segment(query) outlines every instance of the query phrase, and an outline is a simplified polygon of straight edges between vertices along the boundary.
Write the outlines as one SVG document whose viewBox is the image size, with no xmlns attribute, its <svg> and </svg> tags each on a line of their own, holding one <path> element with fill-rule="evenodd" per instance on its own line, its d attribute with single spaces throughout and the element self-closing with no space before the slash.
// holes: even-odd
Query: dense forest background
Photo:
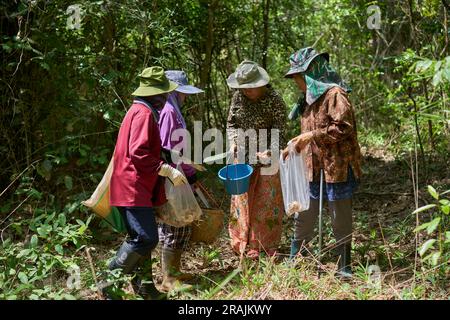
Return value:
<svg viewBox="0 0 450 320">
<path fill-rule="evenodd" d="M 160 65 L 167 69 L 184 69 L 194 83 L 206 92 L 188 101 L 186 117 L 190 126 L 194 120 L 202 121 L 204 128 L 224 128 L 232 93 L 225 80 L 241 60 L 250 59 L 261 64 L 271 75 L 272 83 L 290 107 L 297 100 L 298 92 L 292 81 L 282 78 L 288 67 L 290 54 L 302 47 L 311 46 L 330 53 L 332 64 L 353 89 L 350 97 L 356 111 L 360 141 L 365 157 L 365 177 L 356 209 L 360 210 L 356 223 L 360 227 L 354 251 L 360 253 L 361 281 L 367 278 L 367 267 L 375 261 L 384 271 L 392 272 L 386 279 L 395 290 L 383 297 L 378 286 L 370 292 L 344 289 L 327 292 L 347 292 L 349 298 L 428 298 L 448 296 L 450 241 L 448 191 L 450 187 L 450 122 L 449 99 L 450 85 L 449 26 L 450 4 L 447 0 L 363 1 L 219 0 L 94 1 L 32 0 L 13 0 L 0 3 L 1 108 L 0 133 L 0 288 L 0 299 L 32 298 L 95 298 L 95 273 L 104 266 L 102 259 L 111 255 L 120 236 L 98 221 L 79 202 L 88 198 L 100 180 L 110 159 L 120 123 L 131 101 L 131 92 L 138 86 L 137 75 L 145 66 Z M 225 272 L 235 268 L 233 257 L 227 258 L 220 246 L 202 246 L 198 253 L 202 268 L 192 265 L 192 270 L 222 269 L 201 279 L 199 290 L 181 297 L 208 298 L 215 297 L 268 298 L 254 295 L 271 279 L 275 298 L 330 298 L 320 289 L 327 287 L 306 277 L 308 271 L 302 270 L 301 281 L 282 284 L 271 278 L 270 268 L 285 268 L 268 263 L 267 271 L 249 269 L 239 274 Z M 214 169 L 202 177 L 220 199 L 224 190 L 214 186 Z M 64 281 L 81 277 L 83 287 L 55 285 Z M 298 131 L 298 122 L 290 122 L 291 137 Z M 289 269 L 279 269 L 279 274 L 287 273 L 294 278 Z M 97 247 L 92 263 L 90 247 Z M 282 288 L 296 288 L 297 295 Z M 217 287 L 217 279 L 227 280 Z"/>
</svg>

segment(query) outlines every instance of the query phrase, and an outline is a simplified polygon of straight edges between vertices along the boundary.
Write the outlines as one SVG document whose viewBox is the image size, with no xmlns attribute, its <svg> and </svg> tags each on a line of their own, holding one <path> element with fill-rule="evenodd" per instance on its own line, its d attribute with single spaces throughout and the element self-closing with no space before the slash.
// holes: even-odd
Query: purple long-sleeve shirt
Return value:
<svg viewBox="0 0 450 320">
<path fill-rule="evenodd" d="M 170 94 L 169 98 L 166 103 L 164 107 L 160 112 L 159 123 L 161 142 L 162 147 L 168 150 L 177 149 L 175 150 L 184 152 L 186 145 L 187 138 L 186 136 L 176 139 L 172 139 L 172 133 L 177 129 L 186 129 L 185 122 L 178 106 L 177 93 L 175 92 Z M 193 176 L 197 171 L 191 166 L 187 164 L 182 163 L 182 168 L 187 177 Z"/>
</svg>

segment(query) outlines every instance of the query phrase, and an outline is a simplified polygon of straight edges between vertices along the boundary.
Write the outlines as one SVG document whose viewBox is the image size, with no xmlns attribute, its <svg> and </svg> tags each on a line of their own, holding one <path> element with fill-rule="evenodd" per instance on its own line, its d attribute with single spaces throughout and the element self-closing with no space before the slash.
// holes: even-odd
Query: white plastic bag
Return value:
<svg viewBox="0 0 450 320">
<path fill-rule="evenodd" d="M 309 183 L 307 175 L 307 171 L 304 154 L 302 153 L 297 153 L 294 148 L 290 148 L 289 155 L 285 162 L 282 158 L 282 154 L 280 157 L 280 175 L 285 211 L 288 216 L 298 212 L 304 211 L 308 209 L 310 204 Z"/>
<path fill-rule="evenodd" d="M 195 196 L 190 185 L 189 184 L 185 184 L 176 187 L 171 183 L 170 179 L 166 178 L 165 187 L 166 197 L 168 201 L 162 206 L 156 208 L 157 214 L 157 220 L 172 226 L 179 227 L 185 226 L 199 219 L 202 215 L 202 211 L 196 200 Z M 184 172 L 179 164 L 177 168 L 180 172 Z"/>
</svg>

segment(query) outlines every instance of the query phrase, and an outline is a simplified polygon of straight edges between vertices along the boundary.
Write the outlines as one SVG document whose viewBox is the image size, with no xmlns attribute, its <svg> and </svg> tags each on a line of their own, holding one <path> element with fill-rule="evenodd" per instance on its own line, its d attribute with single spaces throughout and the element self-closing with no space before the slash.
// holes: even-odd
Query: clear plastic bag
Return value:
<svg viewBox="0 0 450 320">
<path fill-rule="evenodd" d="M 303 153 L 297 153 L 294 148 L 290 148 L 289 155 L 285 162 L 280 156 L 280 175 L 285 211 L 288 216 L 298 212 L 304 211 L 308 209 L 310 204 L 309 185 L 307 174 L 307 170 L 305 161 L 305 157 Z"/>
<path fill-rule="evenodd" d="M 172 226 L 179 227 L 185 226 L 197 220 L 201 217 L 202 211 L 189 184 L 185 184 L 176 187 L 171 183 L 170 179 L 166 178 L 165 187 L 166 197 L 168 201 L 162 206 L 156 208 L 158 221 Z M 184 172 L 179 164 L 177 168 L 180 172 Z"/>
</svg>

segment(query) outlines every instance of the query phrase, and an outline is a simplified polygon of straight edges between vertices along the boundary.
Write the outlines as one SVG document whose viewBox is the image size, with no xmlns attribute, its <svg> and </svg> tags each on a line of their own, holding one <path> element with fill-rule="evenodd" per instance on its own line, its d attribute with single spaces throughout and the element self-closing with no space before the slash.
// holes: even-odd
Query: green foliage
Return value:
<svg viewBox="0 0 450 320">
<path fill-rule="evenodd" d="M 444 196 L 450 193 L 450 189 L 440 194 L 431 186 L 428 186 L 428 193 L 432 196 L 436 203 L 426 205 L 415 210 L 412 214 L 423 214 L 433 209 L 431 215 L 431 220 L 427 222 L 420 224 L 414 231 L 418 233 L 426 230 L 426 234 L 429 238 L 420 245 L 418 252 L 423 262 L 432 267 L 438 267 L 439 273 L 444 276 L 447 269 L 448 271 L 448 263 L 450 260 L 450 200 Z"/>
<path fill-rule="evenodd" d="M 448 158 L 450 135 L 449 125 L 450 59 L 442 1 L 401 2 L 349 0 L 315 1 L 170 0 L 76 1 L 81 9 L 80 29 L 69 27 L 68 1 L 19 0 L 0 3 L 1 20 L 0 55 L 2 59 L 2 74 L 0 82 L 0 153 L 0 190 L 1 194 L 2 249 L 0 269 L 0 298 L 67 299 L 77 296 L 78 291 L 55 285 L 68 277 L 67 268 L 81 263 L 80 253 L 86 244 L 101 238 L 102 228 L 86 218 L 79 203 L 90 195 L 100 180 L 110 160 L 121 121 L 132 99 L 131 93 L 138 84 L 137 74 L 146 66 L 160 65 L 167 69 L 184 69 L 191 82 L 203 88 L 206 94 L 188 98 L 186 106 L 188 127 L 195 120 L 202 120 L 204 129 L 211 127 L 225 128 L 232 91 L 226 86 L 226 78 L 241 60 L 248 59 L 263 63 L 271 76 L 271 83 L 282 95 L 289 107 L 297 100 L 299 92 L 293 82 L 282 77 L 289 67 L 289 55 L 301 47 L 314 45 L 319 52 L 330 52 L 332 64 L 353 89 L 350 96 L 357 118 L 360 144 L 366 148 L 387 149 L 400 157 L 419 145 L 424 161 L 433 156 L 444 160 Z M 416 231 L 428 235 L 419 251 L 427 265 L 440 264 L 448 255 L 448 202 L 438 192 L 429 189 L 435 202 L 419 213 L 433 212 L 432 217 Z M 208 291 L 204 297 L 214 297 L 221 290 L 236 283 L 252 285 L 252 294 L 264 287 L 268 274 L 261 277 L 259 269 L 240 276 L 234 275 L 228 283 Z M 389 245 L 377 243 L 376 230 L 367 227 L 368 240 L 354 247 L 364 260 L 373 251 L 384 268 Z M 304 295 L 315 288 L 315 283 L 297 280 L 300 274 L 289 270 L 287 278 L 277 279 L 285 270 L 273 275 L 275 283 L 289 286 L 294 283 Z M 397 226 L 385 226 L 391 241 L 403 243 L 411 233 L 411 221 L 407 219 Z M 374 4 L 380 7 L 382 15 L 381 30 L 370 30 L 366 27 L 367 7 Z M 201 252 L 205 266 L 223 262 L 219 251 L 208 248 Z M 420 297 L 425 287 L 418 286 L 402 293 L 402 297 Z M 298 120 L 287 123 L 289 138 L 299 133 Z M 404 263 L 407 252 L 396 250 L 392 252 L 393 262 Z M 367 298 L 372 293 L 362 288 L 356 293 L 359 298 Z M 82 269 L 84 281 L 94 288 L 93 279 Z M 262 17 L 266 8 L 269 12 L 267 20 Z M 230 295 L 240 290 L 231 287 Z M 363 225 L 363 218 L 359 217 L 358 226 Z M 213 280 L 220 285 L 222 278 Z M 318 298 L 319 293 L 307 297 Z M 110 233 L 108 241 L 115 239 Z"/>
<path fill-rule="evenodd" d="M 34 218 L 24 219 L 14 223 L 13 234 L 1 244 L 0 267 L 0 286 L 3 290 L 0 294 L 0 299 L 75 299 L 76 291 L 67 287 L 71 268 L 80 265 L 83 260 L 80 256 L 80 252 L 88 242 L 90 238 L 88 227 L 91 217 L 84 221 L 77 219 L 71 215 L 74 210 L 68 205 L 61 213 L 53 212 L 49 213 L 37 207 Z M 21 237 L 26 234 L 22 241 L 18 242 L 10 240 L 16 237 Z"/>
</svg>

